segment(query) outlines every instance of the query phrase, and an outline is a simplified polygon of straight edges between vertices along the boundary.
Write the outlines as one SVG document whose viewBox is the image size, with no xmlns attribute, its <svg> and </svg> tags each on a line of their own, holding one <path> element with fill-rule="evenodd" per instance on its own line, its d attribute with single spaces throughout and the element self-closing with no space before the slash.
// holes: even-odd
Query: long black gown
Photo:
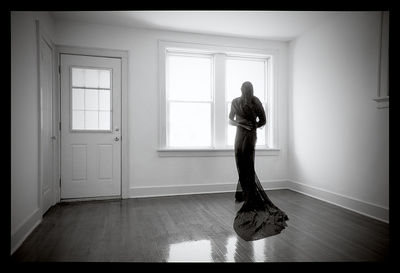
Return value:
<svg viewBox="0 0 400 273">
<path fill-rule="evenodd" d="M 266 122 L 265 112 L 261 103 L 257 97 L 253 96 L 251 103 L 248 106 L 241 97 L 237 98 L 233 100 L 229 117 L 232 119 L 236 116 L 236 121 L 240 123 L 251 124 L 252 130 L 248 130 L 239 126 L 237 128 L 234 149 L 235 147 L 235 158 L 239 179 L 235 196 L 235 201 L 239 203 L 244 202 L 242 206 L 238 211 L 234 220 L 233 227 L 236 233 L 243 239 L 247 241 L 257 240 L 280 233 L 287 225 L 285 221 L 289 220 L 286 214 L 272 203 L 265 192 L 255 172 L 254 164 L 255 162 L 255 146 L 257 138 L 256 129 L 264 125 Z"/>
</svg>

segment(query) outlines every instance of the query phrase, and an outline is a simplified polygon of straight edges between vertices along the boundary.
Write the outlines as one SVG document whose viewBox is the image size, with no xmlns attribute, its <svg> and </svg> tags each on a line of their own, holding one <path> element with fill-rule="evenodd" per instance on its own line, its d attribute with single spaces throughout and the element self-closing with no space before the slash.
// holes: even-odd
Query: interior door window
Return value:
<svg viewBox="0 0 400 273">
<path fill-rule="evenodd" d="M 111 131 L 112 111 L 112 95 L 111 80 L 112 71 L 107 69 L 97 69 L 89 68 L 73 67 L 71 70 L 71 115 L 72 119 L 71 126 L 71 130 L 88 131 Z"/>
</svg>

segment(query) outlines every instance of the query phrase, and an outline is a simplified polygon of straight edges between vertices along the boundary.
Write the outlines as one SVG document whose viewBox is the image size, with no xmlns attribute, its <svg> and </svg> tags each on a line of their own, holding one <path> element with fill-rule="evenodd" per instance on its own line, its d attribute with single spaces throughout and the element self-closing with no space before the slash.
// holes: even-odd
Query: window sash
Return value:
<svg viewBox="0 0 400 273">
<path fill-rule="evenodd" d="M 167 113 L 166 140 L 167 147 L 172 148 L 212 148 L 215 146 L 214 143 L 214 104 L 213 102 L 195 101 L 187 102 L 189 101 L 172 101 L 172 100 L 167 102 Z M 194 146 L 173 146 L 169 144 L 171 143 L 170 136 L 170 132 L 171 128 L 170 123 L 171 123 L 170 114 L 170 108 L 171 110 L 170 104 L 172 103 L 185 104 L 191 104 L 195 103 L 200 104 L 209 104 L 211 113 L 210 114 L 210 145 Z"/>
<path fill-rule="evenodd" d="M 175 148 L 176 146 L 170 145 L 171 141 L 170 136 L 171 130 L 170 107 L 171 103 L 192 104 L 190 103 L 210 104 L 210 137 L 209 135 L 211 141 L 210 145 L 203 146 L 199 146 L 196 148 L 210 148 L 214 147 L 214 83 L 214 60 L 213 55 L 210 54 L 175 51 L 167 50 L 165 56 L 165 69 L 166 73 L 165 82 L 166 86 L 165 87 L 166 111 L 166 127 L 165 134 L 166 146 L 170 148 Z M 169 77 L 169 56 L 189 57 L 200 58 L 204 58 L 209 59 L 211 64 L 210 71 L 210 99 L 193 100 L 195 99 L 169 99 L 169 86 L 168 81 Z M 177 147 L 192 148 L 196 146 L 179 146 Z"/>
<path fill-rule="evenodd" d="M 166 86 L 165 91 L 165 96 L 167 101 L 187 101 L 185 102 L 202 101 L 207 102 L 214 101 L 214 55 L 211 54 L 197 53 L 190 52 L 176 51 L 167 50 L 165 56 L 166 56 L 165 61 L 165 70 L 166 74 L 165 81 Z M 211 64 L 210 75 L 211 82 L 210 83 L 210 91 L 211 89 L 210 99 L 194 100 L 186 99 L 170 99 L 169 92 L 170 92 L 169 87 L 169 72 L 170 74 L 169 67 L 169 58 L 167 58 L 171 56 L 186 57 L 202 58 L 209 59 Z"/>
</svg>

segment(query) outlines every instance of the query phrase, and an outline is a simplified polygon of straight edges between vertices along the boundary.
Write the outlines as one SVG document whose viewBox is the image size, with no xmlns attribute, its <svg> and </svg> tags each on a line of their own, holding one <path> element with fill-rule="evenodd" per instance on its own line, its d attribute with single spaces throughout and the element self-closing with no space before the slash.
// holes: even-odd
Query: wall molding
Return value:
<svg viewBox="0 0 400 273">
<path fill-rule="evenodd" d="M 235 153 L 234 148 L 221 148 L 199 149 L 178 149 L 164 148 L 157 150 L 159 157 L 192 157 L 196 156 L 198 157 L 202 156 L 207 157 L 217 157 L 221 156 L 234 157 Z M 280 156 L 280 148 L 268 148 L 256 147 L 255 152 L 257 156 Z"/>
<path fill-rule="evenodd" d="M 288 180 L 289 184 L 289 189 L 309 196 L 334 205 L 350 210 L 368 217 L 370 217 L 383 222 L 389 223 L 389 208 L 388 208 L 375 204 L 359 200 L 355 198 L 332 192 L 318 187 L 312 186 L 292 180 Z"/>
<path fill-rule="evenodd" d="M 270 180 L 261 182 L 262 186 L 267 190 L 288 189 L 320 200 L 355 212 L 374 219 L 387 223 L 389 223 L 389 208 L 384 207 L 343 195 L 295 181 L 291 180 Z M 155 186 L 143 187 L 131 187 L 129 197 L 134 198 L 154 197 L 199 194 L 233 192 L 236 190 L 236 183 L 231 183 L 203 184 L 181 185 Z"/>
<path fill-rule="evenodd" d="M 26 239 L 41 222 L 42 220 L 41 209 L 37 208 L 34 212 L 25 219 L 15 230 L 11 235 L 11 255 L 19 248 Z"/>
<path fill-rule="evenodd" d="M 130 198 L 152 197 L 163 196 L 187 195 L 196 194 L 217 193 L 228 192 L 232 192 L 236 191 L 237 182 L 234 183 L 231 182 L 227 183 L 203 184 L 179 185 L 158 186 L 138 187 L 130 187 Z M 288 189 L 287 180 L 270 180 L 268 181 L 261 181 L 262 186 L 267 190 L 282 189 Z"/>
</svg>

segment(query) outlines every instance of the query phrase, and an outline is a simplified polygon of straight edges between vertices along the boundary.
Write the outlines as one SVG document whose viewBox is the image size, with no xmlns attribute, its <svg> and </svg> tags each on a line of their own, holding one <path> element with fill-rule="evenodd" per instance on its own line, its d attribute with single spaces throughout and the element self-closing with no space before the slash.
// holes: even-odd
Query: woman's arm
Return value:
<svg viewBox="0 0 400 273">
<path fill-rule="evenodd" d="M 247 123 L 249 122 L 243 122 L 245 121 L 239 122 L 234 119 L 234 118 L 236 114 L 235 107 L 232 102 L 230 113 L 229 116 L 229 124 L 235 126 L 239 126 L 248 130 L 251 130 L 251 126 Z"/>
<path fill-rule="evenodd" d="M 256 113 L 259 119 L 259 121 L 257 123 L 257 128 L 264 126 L 266 123 L 266 116 L 265 111 L 261 102 L 258 98 L 256 101 Z"/>
<path fill-rule="evenodd" d="M 231 119 L 229 119 L 229 124 L 234 126 L 238 126 L 246 129 L 250 131 L 251 130 L 251 126 L 243 124 Z"/>
</svg>

